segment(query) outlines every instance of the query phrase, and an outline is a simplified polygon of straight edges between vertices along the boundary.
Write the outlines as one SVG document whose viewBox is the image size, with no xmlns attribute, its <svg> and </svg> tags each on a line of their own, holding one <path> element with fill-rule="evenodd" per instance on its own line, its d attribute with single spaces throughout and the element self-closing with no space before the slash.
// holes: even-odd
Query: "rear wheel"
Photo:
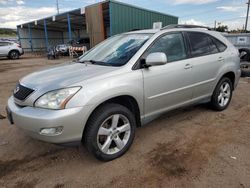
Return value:
<svg viewBox="0 0 250 188">
<path fill-rule="evenodd" d="M 211 105 L 214 110 L 221 111 L 226 109 L 230 103 L 232 96 L 233 91 L 232 82 L 229 78 L 225 77 L 223 77 L 219 82 L 216 87 L 214 91 L 213 95 L 211 99 Z"/>
<path fill-rule="evenodd" d="M 15 59 L 19 59 L 19 52 L 15 50 L 11 51 L 10 50 L 9 57 L 9 58 L 14 60 Z"/>
<path fill-rule="evenodd" d="M 121 156 L 128 150 L 132 143 L 135 135 L 135 131 L 136 123 L 134 115 L 125 107 L 118 104 L 107 104 L 102 106 L 95 111 L 91 116 L 88 122 L 84 136 L 85 145 L 90 152 L 98 159 L 104 161 L 108 161 L 112 160 Z"/>
</svg>

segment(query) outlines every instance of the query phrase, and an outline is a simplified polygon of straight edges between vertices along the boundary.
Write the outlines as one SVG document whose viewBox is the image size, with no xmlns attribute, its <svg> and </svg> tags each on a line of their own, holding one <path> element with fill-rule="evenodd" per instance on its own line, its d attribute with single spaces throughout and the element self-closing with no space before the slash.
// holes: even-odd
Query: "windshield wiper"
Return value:
<svg viewBox="0 0 250 188">
<path fill-rule="evenodd" d="M 98 65 L 109 66 L 113 66 L 109 64 L 101 61 L 89 60 L 83 60 L 85 61 L 80 61 L 78 62 L 83 63 L 90 62 L 92 64 Z"/>
</svg>

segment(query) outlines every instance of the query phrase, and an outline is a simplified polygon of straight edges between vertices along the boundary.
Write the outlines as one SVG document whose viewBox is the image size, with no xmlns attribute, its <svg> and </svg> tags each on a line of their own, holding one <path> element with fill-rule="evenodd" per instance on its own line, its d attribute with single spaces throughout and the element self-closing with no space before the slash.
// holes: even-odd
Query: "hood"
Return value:
<svg viewBox="0 0 250 188">
<path fill-rule="evenodd" d="M 69 63 L 47 69 L 30 74 L 20 80 L 20 83 L 30 88 L 37 89 L 39 89 L 37 90 L 49 88 L 47 89 L 56 89 L 63 88 L 94 77 L 104 75 L 102 74 L 108 73 L 117 69 L 117 67 L 105 66 L 77 63 Z"/>
</svg>

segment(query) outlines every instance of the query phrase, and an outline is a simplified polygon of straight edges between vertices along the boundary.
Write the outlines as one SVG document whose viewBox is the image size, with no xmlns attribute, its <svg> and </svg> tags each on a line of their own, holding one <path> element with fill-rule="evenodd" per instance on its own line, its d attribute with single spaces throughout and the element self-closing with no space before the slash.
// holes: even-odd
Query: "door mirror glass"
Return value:
<svg viewBox="0 0 250 188">
<path fill-rule="evenodd" d="M 165 53 L 161 52 L 154 52 L 156 53 L 151 53 L 147 56 L 146 60 L 146 64 L 149 66 L 156 66 L 163 65 L 167 63 L 167 57 Z"/>
</svg>

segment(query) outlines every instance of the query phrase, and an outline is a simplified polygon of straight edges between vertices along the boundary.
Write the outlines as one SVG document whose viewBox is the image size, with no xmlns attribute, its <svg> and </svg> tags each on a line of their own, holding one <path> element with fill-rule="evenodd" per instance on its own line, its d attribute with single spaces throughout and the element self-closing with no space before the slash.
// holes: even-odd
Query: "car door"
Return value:
<svg viewBox="0 0 250 188">
<path fill-rule="evenodd" d="M 182 33 L 170 33 L 163 36 L 159 37 L 147 51 L 143 54 L 142 59 L 144 59 L 151 53 L 158 52 L 162 52 L 167 55 L 168 63 L 164 65 L 158 66 L 153 66 L 142 70 L 143 74 L 144 82 L 144 97 L 145 101 L 144 103 L 145 117 L 149 117 L 160 113 L 188 102 L 192 99 L 192 94 L 193 90 L 192 86 L 193 82 L 193 77 L 192 66 L 187 58 L 187 53 L 183 35 Z"/>
<path fill-rule="evenodd" d="M 197 32 L 187 32 L 187 36 L 189 40 L 191 52 L 194 78 L 194 85 L 195 83 L 193 98 L 196 99 L 210 96 L 213 91 L 213 88 L 220 68 L 224 62 L 224 59 L 219 49 L 214 42 L 215 38 L 205 33 Z"/>
<path fill-rule="evenodd" d="M 10 47 L 10 46 L 8 42 L 0 42 L 0 56 L 4 56 L 8 55 L 8 54 Z"/>
</svg>

